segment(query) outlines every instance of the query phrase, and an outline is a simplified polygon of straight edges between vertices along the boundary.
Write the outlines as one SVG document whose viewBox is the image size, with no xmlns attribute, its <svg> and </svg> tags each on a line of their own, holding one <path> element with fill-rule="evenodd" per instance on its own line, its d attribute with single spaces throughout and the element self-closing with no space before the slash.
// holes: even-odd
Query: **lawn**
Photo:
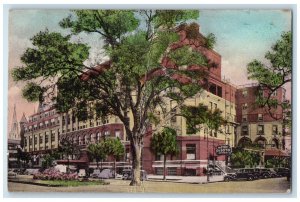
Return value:
<svg viewBox="0 0 300 202">
<path fill-rule="evenodd" d="M 86 181 L 70 180 L 66 181 L 62 180 L 41 180 L 38 182 L 42 184 L 53 185 L 67 187 L 85 186 L 92 185 L 105 185 L 110 184 L 101 180 L 93 181 Z"/>
</svg>

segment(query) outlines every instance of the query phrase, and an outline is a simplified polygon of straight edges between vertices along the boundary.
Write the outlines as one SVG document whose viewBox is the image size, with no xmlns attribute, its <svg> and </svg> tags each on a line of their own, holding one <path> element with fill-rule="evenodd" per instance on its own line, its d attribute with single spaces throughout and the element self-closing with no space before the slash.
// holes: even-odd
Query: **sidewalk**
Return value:
<svg viewBox="0 0 300 202">
<path fill-rule="evenodd" d="M 166 176 L 167 181 L 172 182 L 172 181 L 178 183 L 198 183 L 202 184 L 207 183 L 207 176 Z M 217 182 L 224 181 L 224 176 L 220 175 L 222 176 L 210 176 L 209 178 L 209 182 Z M 154 181 L 158 181 L 162 180 L 163 176 L 161 175 L 153 175 L 149 174 L 148 176 L 148 180 Z"/>
</svg>

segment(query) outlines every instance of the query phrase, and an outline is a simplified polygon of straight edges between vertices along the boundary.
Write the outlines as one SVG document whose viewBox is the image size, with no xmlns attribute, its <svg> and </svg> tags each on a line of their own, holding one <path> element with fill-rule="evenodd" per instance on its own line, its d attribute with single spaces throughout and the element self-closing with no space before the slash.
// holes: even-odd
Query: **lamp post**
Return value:
<svg viewBox="0 0 300 202">
<path fill-rule="evenodd" d="M 208 132 L 207 135 L 207 169 L 206 173 L 207 177 L 207 184 L 209 181 L 209 153 L 208 144 L 209 146 L 208 141 Z"/>
</svg>

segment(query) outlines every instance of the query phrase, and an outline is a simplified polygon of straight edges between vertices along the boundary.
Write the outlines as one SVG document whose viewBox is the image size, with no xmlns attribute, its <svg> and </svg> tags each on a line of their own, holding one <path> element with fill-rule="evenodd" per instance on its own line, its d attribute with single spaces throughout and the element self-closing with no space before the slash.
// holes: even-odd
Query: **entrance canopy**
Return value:
<svg viewBox="0 0 300 202">
<path fill-rule="evenodd" d="M 289 157 L 289 155 L 285 152 L 279 149 L 268 149 L 266 150 L 265 151 L 265 156 L 269 156 L 284 157 Z"/>
</svg>

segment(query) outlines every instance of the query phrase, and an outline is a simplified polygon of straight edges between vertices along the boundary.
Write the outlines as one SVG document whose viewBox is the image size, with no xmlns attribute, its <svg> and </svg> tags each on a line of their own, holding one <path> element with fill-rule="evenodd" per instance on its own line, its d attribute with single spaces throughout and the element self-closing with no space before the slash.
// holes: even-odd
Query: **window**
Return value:
<svg viewBox="0 0 300 202">
<path fill-rule="evenodd" d="M 247 121 L 247 115 L 242 115 L 242 121 L 245 122 Z"/>
<path fill-rule="evenodd" d="M 210 108 L 212 111 L 213 103 L 212 102 L 208 102 L 210 103 Z"/>
<path fill-rule="evenodd" d="M 94 124 L 93 120 L 90 120 L 90 127 L 93 127 L 94 125 Z"/>
<path fill-rule="evenodd" d="M 37 143 L 37 136 L 34 136 L 34 145 L 38 144 Z"/>
<path fill-rule="evenodd" d="M 177 175 L 177 168 L 175 167 L 170 167 L 168 168 L 167 169 L 168 175 L 175 176 Z"/>
<path fill-rule="evenodd" d="M 55 140 L 55 133 L 52 133 L 51 136 L 51 142 L 54 142 Z"/>
<path fill-rule="evenodd" d="M 218 86 L 217 87 L 217 96 L 222 97 L 222 87 Z"/>
<path fill-rule="evenodd" d="M 249 107 L 248 106 L 247 103 L 243 103 L 245 104 L 242 104 L 242 109 L 245 110 Z"/>
<path fill-rule="evenodd" d="M 98 132 L 97 135 L 97 140 L 100 140 L 101 135 L 102 134 Z"/>
<path fill-rule="evenodd" d="M 163 161 L 164 157 L 164 155 L 160 154 L 156 154 L 155 157 L 155 161 Z"/>
<path fill-rule="evenodd" d="M 278 126 L 277 125 L 273 125 L 272 128 L 273 135 L 277 135 L 278 133 Z"/>
<path fill-rule="evenodd" d="M 110 132 L 109 131 L 105 131 L 104 134 L 105 136 L 109 136 L 110 134 Z"/>
<path fill-rule="evenodd" d="M 211 83 L 209 87 L 209 92 L 210 92 L 215 95 L 217 94 L 216 89 L 217 91 L 217 86 L 215 84 Z"/>
<path fill-rule="evenodd" d="M 243 97 L 247 97 L 248 93 L 247 89 L 244 89 L 242 92 Z"/>
<path fill-rule="evenodd" d="M 217 137 L 217 131 L 214 131 L 214 137 Z"/>
<path fill-rule="evenodd" d="M 42 135 L 39 135 L 39 143 L 42 144 L 43 143 L 43 139 Z"/>
<path fill-rule="evenodd" d="M 174 123 L 176 122 L 176 109 L 172 109 L 171 112 L 171 122 Z"/>
<path fill-rule="evenodd" d="M 263 121 L 263 114 L 258 114 L 258 121 Z"/>
<path fill-rule="evenodd" d="M 155 168 L 155 171 L 156 175 L 163 175 L 163 168 Z"/>
<path fill-rule="evenodd" d="M 275 90 L 271 95 L 271 96 L 276 97 L 277 95 L 277 90 Z"/>
<path fill-rule="evenodd" d="M 264 125 L 258 125 L 258 135 L 264 135 Z"/>
<path fill-rule="evenodd" d="M 48 135 L 46 133 L 45 138 L 45 143 L 48 143 L 49 139 Z"/>
<path fill-rule="evenodd" d="M 248 126 L 242 126 L 242 135 L 248 135 Z"/>
<path fill-rule="evenodd" d="M 217 107 L 217 104 L 215 102 L 214 104 L 214 108 L 216 111 Z"/>
<path fill-rule="evenodd" d="M 187 160 L 195 160 L 196 158 L 196 145 L 194 144 L 188 144 L 186 145 L 187 151 Z"/>
<path fill-rule="evenodd" d="M 120 135 L 120 130 L 115 130 L 115 137 L 117 138 L 121 138 Z"/>
</svg>

